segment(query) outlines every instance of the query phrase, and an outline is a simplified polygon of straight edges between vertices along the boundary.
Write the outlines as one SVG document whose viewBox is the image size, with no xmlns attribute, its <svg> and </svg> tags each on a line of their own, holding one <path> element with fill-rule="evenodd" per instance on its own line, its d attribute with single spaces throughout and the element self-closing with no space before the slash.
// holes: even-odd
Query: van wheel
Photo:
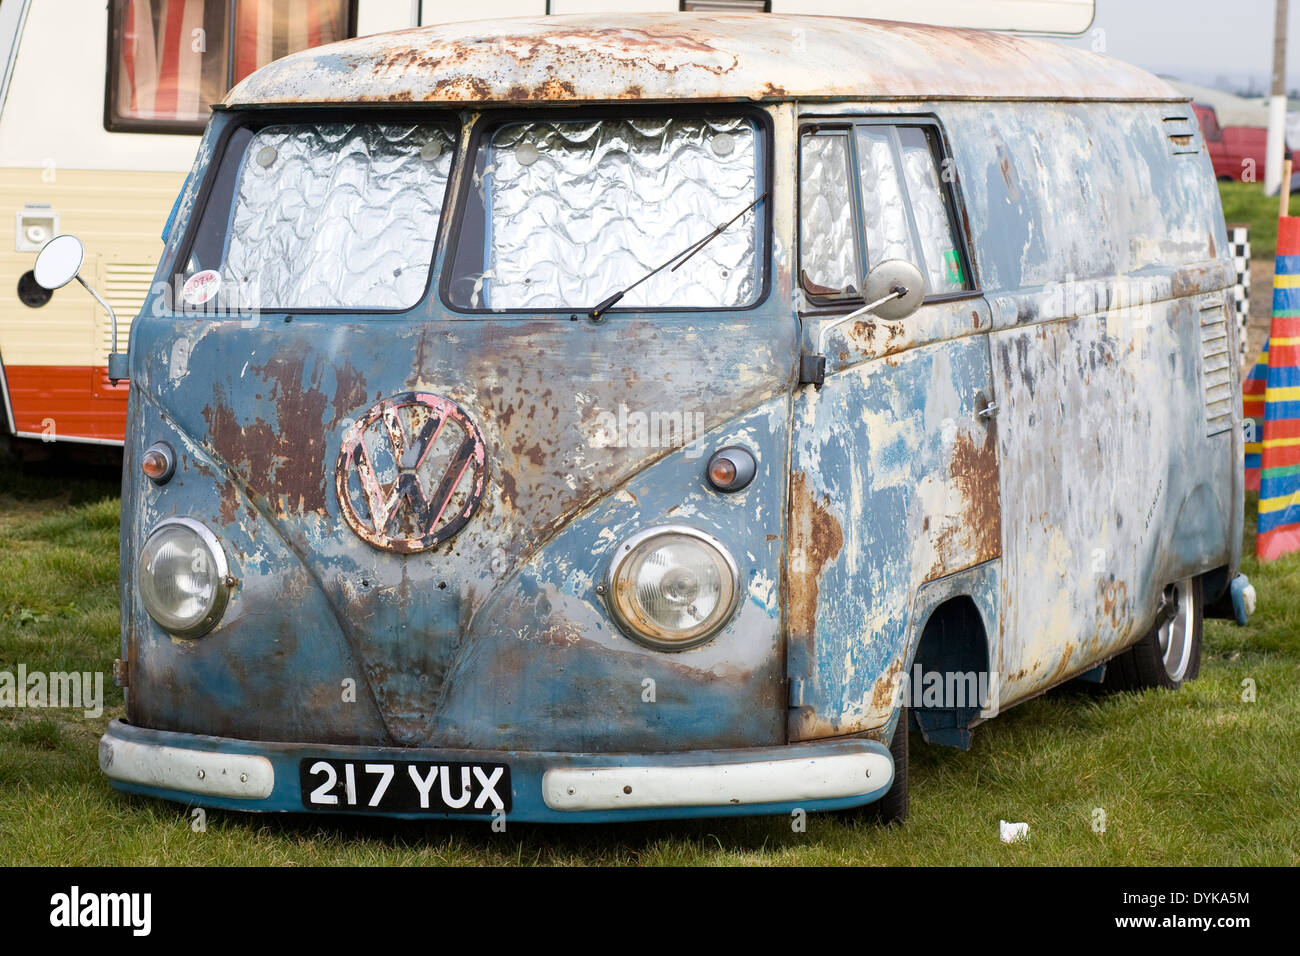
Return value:
<svg viewBox="0 0 1300 956">
<path fill-rule="evenodd" d="M 856 810 L 856 815 L 862 819 L 881 826 L 900 826 L 906 821 L 909 811 L 908 745 L 910 716 L 907 708 L 902 708 L 890 746 L 890 752 L 894 765 L 894 779 L 888 791 L 879 799 Z"/>
<path fill-rule="evenodd" d="M 1199 675 L 1204 612 L 1201 578 L 1189 578 L 1166 587 L 1162 595 L 1157 623 L 1143 639 L 1107 664 L 1102 689 L 1117 691 L 1138 690 L 1155 687 L 1175 690 Z"/>
</svg>

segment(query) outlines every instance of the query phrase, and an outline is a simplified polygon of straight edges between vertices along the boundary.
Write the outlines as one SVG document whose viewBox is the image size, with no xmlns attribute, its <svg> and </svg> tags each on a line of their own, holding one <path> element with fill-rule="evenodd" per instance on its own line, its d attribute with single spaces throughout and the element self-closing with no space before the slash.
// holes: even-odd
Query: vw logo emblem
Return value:
<svg viewBox="0 0 1300 956">
<path fill-rule="evenodd" d="M 336 470 L 336 486 L 342 516 L 357 535 L 376 548 L 403 553 L 413 553 L 433 548 L 449 539 L 465 525 L 481 501 L 486 483 L 485 447 L 481 432 L 459 405 L 443 396 L 420 392 L 408 392 L 388 398 L 372 407 L 344 433 Z"/>
</svg>

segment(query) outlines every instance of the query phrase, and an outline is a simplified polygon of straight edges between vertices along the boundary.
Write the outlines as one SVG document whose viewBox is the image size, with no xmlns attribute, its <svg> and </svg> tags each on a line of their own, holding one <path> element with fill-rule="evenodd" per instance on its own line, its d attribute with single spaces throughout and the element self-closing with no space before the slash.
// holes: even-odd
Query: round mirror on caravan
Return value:
<svg viewBox="0 0 1300 956">
<path fill-rule="evenodd" d="M 924 279 L 918 267 L 908 261 L 900 259 L 890 259 L 879 262 L 868 274 L 865 282 L 864 297 L 868 303 L 877 303 L 870 311 L 881 318 L 892 321 L 904 319 L 913 314 L 922 303 L 925 293 Z"/>
<path fill-rule="evenodd" d="M 51 291 L 61 288 L 76 278 L 84 258 L 84 246 L 74 235 L 58 235 L 49 241 L 38 253 L 34 268 L 34 277 L 37 284 L 46 289 Z"/>
</svg>

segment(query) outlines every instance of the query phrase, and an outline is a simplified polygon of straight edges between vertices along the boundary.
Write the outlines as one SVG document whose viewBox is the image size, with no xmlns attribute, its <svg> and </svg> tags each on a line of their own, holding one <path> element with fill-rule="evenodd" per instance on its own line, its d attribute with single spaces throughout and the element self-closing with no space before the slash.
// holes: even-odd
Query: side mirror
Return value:
<svg viewBox="0 0 1300 956">
<path fill-rule="evenodd" d="M 75 236 L 64 234 L 51 239 L 38 253 L 34 268 L 34 277 L 37 284 L 46 289 L 52 291 L 63 287 L 77 277 L 84 259 L 84 246 Z"/>
<path fill-rule="evenodd" d="M 880 262 L 869 272 L 864 285 L 864 297 L 870 304 L 865 309 L 884 319 L 894 321 L 905 319 L 914 313 L 922 303 L 925 293 L 925 282 L 919 268 L 907 260 L 891 259 Z M 852 316 L 860 314 L 861 309 Z"/>
<path fill-rule="evenodd" d="M 34 279 L 39 286 L 51 291 L 61 288 L 75 279 L 92 295 L 109 314 L 112 324 L 112 340 L 115 346 L 108 356 L 108 378 L 114 383 L 127 378 L 128 366 L 127 355 L 116 351 L 117 333 L 117 320 L 113 308 L 80 277 L 79 272 L 84 260 L 84 247 L 80 240 L 71 235 L 64 234 L 52 238 L 38 253 L 33 271 Z"/>
<path fill-rule="evenodd" d="M 892 259 L 880 262 L 868 273 L 864 286 L 864 296 L 868 304 L 848 314 L 838 318 L 821 329 L 815 354 L 800 355 L 800 384 L 812 384 L 819 388 L 824 382 L 826 360 L 824 346 L 827 336 L 836 328 L 863 315 L 872 313 L 887 321 L 899 321 L 912 315 L 923 302 L 925 294 L 925 281 L 918 267 L 906 260 Z"/>
</svg>

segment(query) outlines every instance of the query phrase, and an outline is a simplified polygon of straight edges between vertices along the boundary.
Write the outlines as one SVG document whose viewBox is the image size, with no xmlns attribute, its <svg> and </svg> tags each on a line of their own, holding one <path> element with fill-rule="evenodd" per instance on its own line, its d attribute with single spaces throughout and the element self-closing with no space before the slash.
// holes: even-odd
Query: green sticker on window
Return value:
<svg viewBox="0 0 1300 956">
<path fill-rule="evenodd" d="M 956 249 L 950 249 L 945 253 L 944 258 L 947 268 L 947 280 L 952 283 L 964 284 L 964 277 L 960 257 Z"/>
</svg>

